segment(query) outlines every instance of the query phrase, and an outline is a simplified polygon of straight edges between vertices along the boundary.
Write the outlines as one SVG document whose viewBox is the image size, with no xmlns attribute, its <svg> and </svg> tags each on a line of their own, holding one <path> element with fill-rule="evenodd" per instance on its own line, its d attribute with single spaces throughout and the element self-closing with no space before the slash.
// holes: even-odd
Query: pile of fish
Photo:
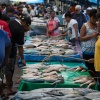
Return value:
<svg viewBox="0 0 100 100">
<path fill-rule="evenodd" d="M 83 76 L 79 77 L 75 79 L 74 78 L 74 83 L 81 83 L 81 87 L 85 85 L 88 85 L 87 88 L 91 88 L 90 87 L 95 85 L 96 83 L 94 79 L 95 78 L 93 78 L 90 76 Z"/>
<path fill-rule="evenodd" d="M 24 53 L 33 53 L 41 55 L 48 55 L 52 54 L 59 55 L 72 55 L 77 54 L 77 53 L 71 45 L 71 44 L 66 42 L 65 40 L 61 39 L 52 39 L 54 38 L 49 39 L 44 36 L 38 36 L 40 37 L 37 36 L 35 37 L 34 37 L 31 39 L 27 41 L 26 42 L 24 45 Z"/>
<path fill-rule="evenodd" d="M 63 76 L 62 72 L 72 71 L 73 73 L 78 72 L 82 72 L 80 73 L 84 72 L 83 73 L 87 71 L 87 69 L 81 66 L 77 66 L 73 68 L 71 68 L 68 66 L 60 64 L 55 64 L 51 65 L 47 64 L 49 65 L 42 63 L 36 63 L 38 64 L 33 64 L 25 66 L 22 68 L 23 72 L 23 75 L 21 77 L 22 80 L 24 80 L 32 82 L 36 82 L 40 83 L 39 82 L 41 83 L 48 82 L 52 84 L 63 83 L 65 82 L 65 77 L 67 76 Z M 96 83 L 94 79 L 90 76 L 84 75 L 81 76 L 72 78 L 72 80 L 71 78 L 72 84 L 78 84 L 79 82 L 80 86 L 81 87 L 85 85 L 87 85 L 87 88 L 89 88 L 95 85 Z"/>
<path fill-rule="evenodd" d="M 62 75 L 59 74 L 60 72 L 65 70 L 69 67 L 66 66 L 66 67 L 63 65 L 48 65 L 48 68 L 47 65 L 44 65 L 41 63 L 39 64 L 28 65 L 23 68 L 23 75 L 21 77 L 23 80 L 35 82 L 46 82 L 59 83 L 64 82 L 64 77 L 63 79 Z"/>
<path fill-rule="evenodd" d="M 95 90 L 88 89 L 78 88 L 54 88 L 56 89 L 52 88 L 44 88 L 46 89 L 42 88 L 44 89 L 38 89 L 30 91 L 20 91 L 14 96 L 13 100 L 100 100 L 100 92 L 99 92 Z"/>
</svg>

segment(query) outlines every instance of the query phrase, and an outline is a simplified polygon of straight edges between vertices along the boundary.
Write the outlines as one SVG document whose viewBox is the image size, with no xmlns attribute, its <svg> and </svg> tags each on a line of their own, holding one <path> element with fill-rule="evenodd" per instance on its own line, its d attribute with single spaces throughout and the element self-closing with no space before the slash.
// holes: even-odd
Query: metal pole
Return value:
<svg viewBox="0 0 100 100">
<path fill-rule="evenodd" d="M 49 0 L 47 0 L 47 3 L 49 3 Z"/>
<path fill-rule="evenodd" d="M 100 0 L 97 0 L 97 10 L 99 8 L 99 4 Z"/>
</svg>

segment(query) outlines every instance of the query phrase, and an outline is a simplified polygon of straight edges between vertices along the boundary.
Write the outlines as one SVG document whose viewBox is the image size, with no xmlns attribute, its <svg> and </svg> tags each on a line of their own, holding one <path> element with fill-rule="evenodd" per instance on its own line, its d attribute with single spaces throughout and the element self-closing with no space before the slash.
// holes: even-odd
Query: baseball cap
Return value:
<svg viewBox="0 0 100 100">
<path fill-rule="evenodd" d="M 21 19 L 23 22 L 26 22 L 26 25 L 30 26 L 31 25 L 31 21 L 30 17 L 22 16 Z"/>
</svg>

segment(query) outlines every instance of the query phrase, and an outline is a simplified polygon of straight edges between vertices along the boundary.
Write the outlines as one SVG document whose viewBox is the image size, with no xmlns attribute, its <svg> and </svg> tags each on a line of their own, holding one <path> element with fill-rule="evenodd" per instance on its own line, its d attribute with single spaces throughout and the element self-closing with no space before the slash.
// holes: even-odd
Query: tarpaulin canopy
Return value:
<svg viewBox="0 0 100 100">
<path fill-rule="evenodd" d="M 12 1 L 18 2 L 22 2 L 35 3 L 41 3 L 45 1 L 43 0 L 28 0 L 30 1 L 26 0 L 9 0 Z"/>
<path fill-rule="evenodd" d="M 97 3 L 97 0 L 89 0 L 90 2 Z"/>
<path fill-rule="evenodd" d="M 88 0 L 92 3 L 97 4 L 97 2 L 98 0 Z M 99 5 L 100 4 L 100 0 L 99 1 Z"/>
</svg>

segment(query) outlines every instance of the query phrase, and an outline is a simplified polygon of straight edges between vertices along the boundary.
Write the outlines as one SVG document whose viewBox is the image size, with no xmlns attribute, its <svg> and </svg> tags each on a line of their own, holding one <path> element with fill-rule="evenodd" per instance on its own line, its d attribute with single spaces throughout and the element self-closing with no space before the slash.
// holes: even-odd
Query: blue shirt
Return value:
<svg viewBox="0 0 100 100">
<path fill-rule="evenodd" d="M 7 33 L 4 31 L 0 29 L 0 66 L 2 64 L 5 56 L 5 48 L 9 46 L 11 42 L 10 43 L 10 38 L 9 38 Z"/>
<path fill-rule="evenodd" d="M 89 15 L 85 14 L 86 20 L 89 21 L 90 19 Z"/>
</svg>

